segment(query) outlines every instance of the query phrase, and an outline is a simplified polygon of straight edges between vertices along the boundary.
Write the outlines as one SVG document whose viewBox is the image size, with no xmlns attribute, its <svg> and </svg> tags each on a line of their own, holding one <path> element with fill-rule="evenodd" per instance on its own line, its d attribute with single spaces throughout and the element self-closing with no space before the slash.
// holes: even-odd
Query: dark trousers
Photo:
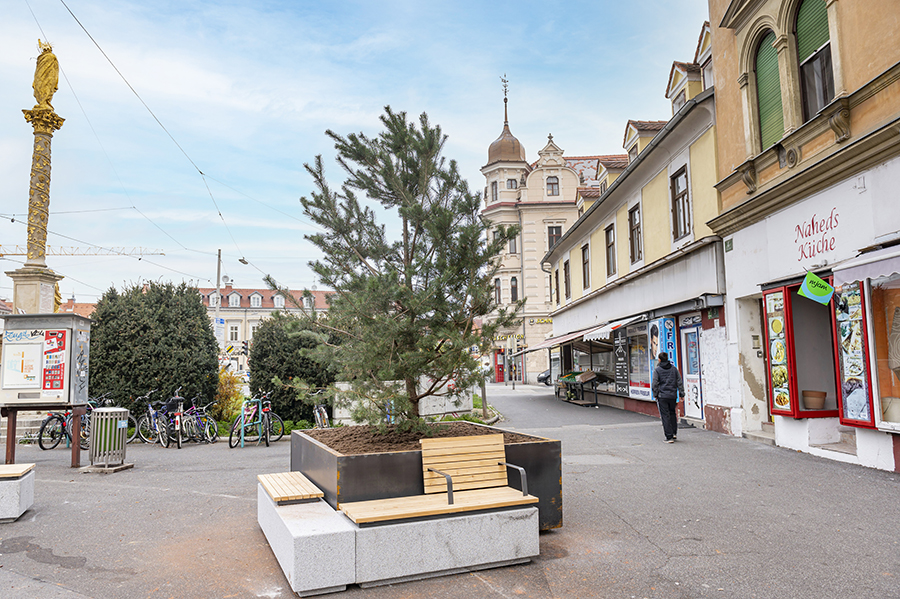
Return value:
<svg viewBox="0 0 900 599">
<path fill-rule="evenodd" d="M 677 433 L 677 414 L 676 412 L 677 398 L 660 398 L 656 398 L 666 440 L 674 437 Z"/>
</svg>

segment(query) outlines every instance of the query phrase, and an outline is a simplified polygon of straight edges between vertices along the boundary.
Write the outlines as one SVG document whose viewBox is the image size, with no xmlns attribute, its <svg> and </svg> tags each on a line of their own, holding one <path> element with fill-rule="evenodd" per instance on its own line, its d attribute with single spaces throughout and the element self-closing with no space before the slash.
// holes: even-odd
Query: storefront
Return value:
<svg viewBox="0 0 900 599">
<path fill-rule="evenodd" d="M 888 470 L 895 470 L 900 449 L 896 433 L 900 432 L 900 381 L 893 367 L 900 369 L 900 345 L 892 352 L 892 340 L 900 344 L 900 245 L 900 225 L 900 213 L 890 191 L 900 176 L 900 161 L 894 160 L 764 217 L 725 238 L 727 308 L 732 326 L 728 346 L 731 384 L 737 402 L 723 406 L 735 435 L 758 430 L 768 421 L 774 425 L 775 444 L 832 459 Z"/>
</svg>

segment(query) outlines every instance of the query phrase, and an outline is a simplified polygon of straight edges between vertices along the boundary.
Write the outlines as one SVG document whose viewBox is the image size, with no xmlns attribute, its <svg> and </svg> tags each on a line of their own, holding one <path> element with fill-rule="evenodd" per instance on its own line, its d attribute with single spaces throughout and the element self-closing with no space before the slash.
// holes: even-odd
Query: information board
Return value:
<svg viewBox="0 0 900 599">
<path fill-rule="evenodd" d="M 614 372 L 616 388 L 616 394 L 622 396 L 629 396 L 628 350 L 628 341 L 626 331 L 623 327 L 613 331 L 614 365 Z"/>
</svg>

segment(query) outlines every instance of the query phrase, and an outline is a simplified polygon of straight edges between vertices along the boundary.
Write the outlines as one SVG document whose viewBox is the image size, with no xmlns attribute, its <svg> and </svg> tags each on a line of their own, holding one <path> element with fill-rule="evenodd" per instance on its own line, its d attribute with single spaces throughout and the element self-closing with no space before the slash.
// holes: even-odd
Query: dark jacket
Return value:
<svg viewBox="0 0 900 599">
<path fill-rule="evenodd" d="M 683 398 L 685 394 L 682 378 L 678 369 L 673 366 L 672 362 L 668 361 L 658 363 L 653 373 L 651 388 L 655 398 L 671 399 L 679 396 Z"/>
</svg>

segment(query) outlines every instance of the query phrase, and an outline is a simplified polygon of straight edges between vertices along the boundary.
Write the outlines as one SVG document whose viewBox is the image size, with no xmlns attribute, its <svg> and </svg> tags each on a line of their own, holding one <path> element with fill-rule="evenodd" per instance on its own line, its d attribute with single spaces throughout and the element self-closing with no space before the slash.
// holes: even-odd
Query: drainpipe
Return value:
<svg viewBox="0 0 900 599">
<path fill-rule="evenodd" d="M 518 213 L 520 230 L 521 242 L 518 247 L 520 260 L 520 267 L 522 282 L 521 281 L 522 291 L 522 297 L 527 300 L 527 288 L 525 276 L 524 259 L 524 239 L 521 209 Z M 527 383 L 526 354 L 522 352 L 522 370 L 523 384 Z M 523 339 L 523 346 L 526 345 L 527 340 L 525 318 L 522 319 Z"/>
</svg>

